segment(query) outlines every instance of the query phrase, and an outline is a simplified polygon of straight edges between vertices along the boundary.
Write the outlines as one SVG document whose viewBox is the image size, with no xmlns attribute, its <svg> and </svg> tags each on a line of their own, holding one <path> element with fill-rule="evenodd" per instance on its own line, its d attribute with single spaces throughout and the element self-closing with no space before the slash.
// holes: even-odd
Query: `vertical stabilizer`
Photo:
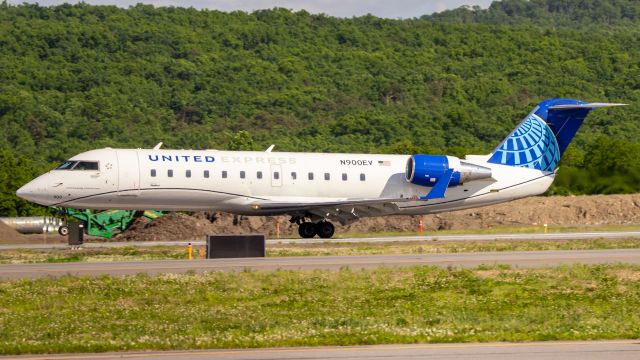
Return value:
<svg viewBox="0 0 640 360">
<path fill-rule="evenodd" d="M 594 109 L 601 107 L 625 105 L 626 104 L 594 103 L 587 103 L 579 100 L 558 98 L 545 100 L 538 105 L 502 143 L 490 154 L 489 163 L 531 168 L 546 171 L 552 171 L 556 169 L 562 155 L 570 143 L 589 112 Z"/>
</svg>

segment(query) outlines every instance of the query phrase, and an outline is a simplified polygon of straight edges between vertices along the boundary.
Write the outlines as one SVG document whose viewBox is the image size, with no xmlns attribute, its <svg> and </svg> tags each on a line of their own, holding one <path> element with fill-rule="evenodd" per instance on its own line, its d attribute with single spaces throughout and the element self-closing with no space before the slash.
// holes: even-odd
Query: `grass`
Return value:
<svg viewBox="0 0 640 360">
<path fill-rule="evenodd" d="M 532 251 L 563 250 L 627 249 L 640 248 L 640 238 L 626 238 L 624 239 L 598 239 L 576 240 L 503 240 L 473 241 L 433 241 L 386 243 L 333 243 L 329 242 L 318 244 L 295 245 L 283 244 L 272 245 L 268 249 L 268 256 L 343 256 L 366 255 L 397 254 L 461 253 L 466 252 Z"/>
<path fill-rule="evenodd" d="M 371 270 L 246 272 L 148 276 L 43 278 L 35 280 L 0 281 L 0 353 L 5 354 L 147 350 L 372 344 L 430 342 L 517 341 L 639 338 L 640 331 L 640 267 L 621 265 L 578 266 L 524 270 L 498 266 L 468 270 L 427 267 L 383 268 Z"/>
<path fill-rule="evenodd" d="M 328 242 L 316 244 L 276 244 L 267 246 L 267 256 L 347 256 L 358 255 L 403 254 L 452 253 L 467 252 L 567 250 L 619 249 L 630 248 L 640 248 L 640 238 L 621 239 L 558 240 L 532 240 L 528 241 L 516 240 L 466 241 L 430 241 L 375 243 L 342 243 Z M 109 248 L 84 248 L 79 250 L 59 249 L 28 249 L 6 250 L 0 251 L 0 264 L 36 263 L 57 262 L 72 262 L 79 261 L 90 262 L 186 259 L 187 255 L 185 246 L 161 246 L 145 247 L 128 246 Z M 194 246 L 194 257 L 198 259 L 200 250 L 204 251 L 204 246 Z"/>
<path fill-rule="evenodd" d="M 182 259 L 187 259 L 186 247 L 182 246 L 160 246 L 148 247 L 126 246 L 125 247 L 97 248 L 83 248 L 75 250 L 67 249 L 26 249 L 4 250 L 0 251 L 0 264 L 39 263 L 49 263 L 76 262 L 80 261 L 89 262 L 130 261 L 153 260 Z M 194 256 L 198 258 L 198 252 L 199 248 L 194 247 Z"/>
</svg>

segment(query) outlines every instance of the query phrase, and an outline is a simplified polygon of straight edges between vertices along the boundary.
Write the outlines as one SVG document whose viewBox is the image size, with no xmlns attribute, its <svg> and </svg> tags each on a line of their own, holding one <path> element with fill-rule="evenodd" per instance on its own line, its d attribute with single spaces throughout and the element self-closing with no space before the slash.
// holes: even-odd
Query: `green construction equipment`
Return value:
<svg viewBox="0 0 640 360">
<path fill-rule="evenodd" d="M 84 229 L 88 235 L 110 238 L 124 231 L 130 227 L 137 218 L 144 217 L 151 220 L 164 215 L 165 212 L 149 210 L 144 211 L 126 210 L 113 210 L 97 211 L 85 209 L 57 209 L 64 211 L 68 216 L 84 222 L 85 225 Z M 69 232 L 65 225 L 59 228 L 60 235 L 65 235 Z"/>
</svg>

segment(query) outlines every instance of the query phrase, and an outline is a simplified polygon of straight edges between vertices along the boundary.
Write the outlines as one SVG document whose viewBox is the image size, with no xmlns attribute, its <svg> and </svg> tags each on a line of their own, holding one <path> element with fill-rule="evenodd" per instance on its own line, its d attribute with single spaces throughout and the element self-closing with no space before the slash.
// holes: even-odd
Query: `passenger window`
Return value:
<svg viewBox="0 0 640 360">
<path fill-rule="evenodd" d="M 208 178 L 210 177 L 210 173 L 209 170 L 204 170 L 204 178 Z"/>
<path fill-rule="evenodd" d="M 257 179 L 262 179 L 262 177 L 263 175 L 261 171 L 258 171 L 257 174 Z"/>
<path fill-rule="evenodd" d="M 222 171 L 222 178 L 227 178 L 227 171 Z"/>
<path fill-rule="evenodd" d="M 309 180 L 313 180 L 314 178 L 314 174 L 311 172 L 308 173 L 308 178 Z"/>
<path fill-rule="evenodd" d="M 170 177 L 173 177 L 173 170 L 168 170 L 167 174 L 169 178 Z"/>
<path fill-rule="evenodd" d="M 186 177 L 189 178 L 191 177 L 191 170 L 186 170 Z"/>
<path fill-rule="evenodd" d="M 329 173 L 325 173 L 324 175 L 324 179 L 326 180 L 330 180 L 330 175 Z"/>
<path fill-rule="evenodd" d="M 100 169 L 99 168 L 98 162 L 88 161 L 81 161 L 77 163 L 77 165 L 72 169 L 75 170 L 92 170 L 96 171 Z"/>
<path fill-rule="evenodd" d="M 274 179 L 278 180 L 280 177 L 279 172 L 274 172 L 273 175 Z"/>
<path fill-rule="evenodd" d="M 360 175 L 360 181 L 365 181 L 365 175 L 366 174 L 362 173 Z"/>
<path fill-rule="evenodd" d="M 240 178 L 243 179 L 245 178 L 245 171 L 240 171 Z"/>
<path fill-rule="evenodd" d="M 152 176 L 150 177 L 156 177 L 156 171 L 155 169 L 151 169 L 150 175 Z"/>
<path fill-rule="evenodd" d="M 291 172 L 291 176 L 292 180 L 296 180 L 297 176 L 296 172 Z"/>
<path fill-rule="evenodd" d="M 343 181 L 347 181 L 347 175 L 346 173 L 342 173 L 342 179 Z"/>
</svg>

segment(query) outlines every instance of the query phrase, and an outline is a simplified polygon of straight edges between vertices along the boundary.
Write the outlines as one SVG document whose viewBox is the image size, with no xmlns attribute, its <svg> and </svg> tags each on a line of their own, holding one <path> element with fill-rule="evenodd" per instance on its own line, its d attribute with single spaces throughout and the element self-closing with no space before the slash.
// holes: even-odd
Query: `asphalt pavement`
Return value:
<svg viewBox="0 0 640 360">
<path fill-rule="evenodd" d="M 285 239 L 270 239 L 266 240 L 267 245 L 288 244 L 346 243 L 380 243 L 430 241 L 480 241 L 503 240 L 517 240 L 521 241 L 536 240 L 582 240 L 603 238 L 604 239 L 635 238 L 640 237 L 640 231 L 616 231 L 614 232 L 575 232 L 553 233 L 483 234 L 435 235 L 397 236 L 375 237 L 345 238 L 323 239 L 318 238 L 306 239 L 297 238 Z M 81 246 L 88 248 L 134 246 L 185 246 L 190 243 L 194 245 L 204 245 L 205 241 L 201 239 L 193 239 L 195 240 L 173 241 L 118 242 L 88 242 Z M 19 248 L 30 249 L 68 248 L 67 243 L 44 243 L 40 244 L 0 244 L 0 250 L 21 249 Z"/>
<path fill-rule="evenodd" d="M 193 260 L 162 260 L 111 262 L 40 263 L 36 264 L 14 264 L 0 265 L 0 278 L 32 278 L 44 276 L 61 276 L 67 274 L 96 276 L 105 274 L 112 275 L 128 275 L 140 273 L 154 274 L 165 273 L 183 273 L 191 271 L 198 273 L 209 271 L 239 271 L 246 270 L 271 271 L 279 269 L 290 270 L 304 270 L 325 269 L 334 270 L 347 267 L 354 269 L 371 268 L 383 266 L 389 267 L 423 265 L 450 267 L 472 268 L 482 265 L 506 264 L 516 268 L 534 268 L 574 264 L 604 264 L 619 263 L 640 264 L 640 249 L 615 249 L 611 250 L 572 250 L 550 251 L 493 252 L 393 255 L 272 257 Z"/>
<path fill-rule="evenodd" d="M 378 359 L 386 360 L 413 359 L 447 360 L 456 359 L 491 360 L 515 359 L 522 360 L 554 359 L 571 360 L 591 360 L 600 359 L 635 360 L 640 359 L 640 342 L 636 340 L 613 340 L 607 341 L 534 342 L 530 343 L 479 343 L 457 344 L 422 344 L 357 346 L 298 348 L 279 348 L 228 350 L 207 350 L 183 351 L 106 353 L 98 354 L 73 354 L 7 357 L 0 357 L 0 359 L 39 360 L 47 359 L 56 360 L 76 360 L 83 359 L 90 360 L 99 359 L 104 360 L 119 359 L 188 360 L 214 359 L 219 360 L 238 360 L 309 359 L 334 359 L 345 360 Z"/>
</svg>

